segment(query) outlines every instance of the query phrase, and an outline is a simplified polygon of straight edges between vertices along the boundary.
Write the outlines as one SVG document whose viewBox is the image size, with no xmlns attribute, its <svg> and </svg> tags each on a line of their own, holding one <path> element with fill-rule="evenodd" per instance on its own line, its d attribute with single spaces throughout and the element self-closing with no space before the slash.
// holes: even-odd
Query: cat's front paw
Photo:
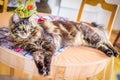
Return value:
<svg viewBox="0 0 120 80">
<path fill-rule="evenodd" d="M 39 74 L 45 76 L 49 75 L 49 71 L 47 67 L 46 68 L 45 60 L 45 56 L 42 51 L 41 49 L 41 51 L 37 51 L 33 53 L 33 55 L 36 65 L 38 69 Z"/>
<path fill-rule="evenodd" d="M 38 71 L 40 75 L 44 76 L 48 76 L 49 74 L 49 70 L 48 72 L 46 67 L 41 65 L 42 64 L 37 63 Z"/>
<path fill-rule="evenodd" d="M 119 54 L 110 43 L 99 43 L 97 47 L 97 48 L 103 52 L 108 56 L 111 57 L 112 56 L 117 57 Z"/>
</svg>

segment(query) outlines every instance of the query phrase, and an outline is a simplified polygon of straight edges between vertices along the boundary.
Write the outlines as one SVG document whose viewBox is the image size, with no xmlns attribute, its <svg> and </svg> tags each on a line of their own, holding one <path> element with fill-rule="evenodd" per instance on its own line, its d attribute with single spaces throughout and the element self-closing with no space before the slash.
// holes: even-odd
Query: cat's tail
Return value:
<svg viewBox="0 0 120 80">
<path fill-rule="evenodd" d="M 89 23 L 91 22 L 82 21 L 79 23 L 83 23 L 89 25 L 90 27 L 103 28 L 105 27 L 101 24 L 95 23 L 97 22 L 93 22 Z"/>
<path fill-rule="evenodd" d="M 94 27 L 100 28 L 104 28 L 104 26 L 100 24 L 98 24 L 95 22 L 91 22 L 91 26 Z"/>
</svg>

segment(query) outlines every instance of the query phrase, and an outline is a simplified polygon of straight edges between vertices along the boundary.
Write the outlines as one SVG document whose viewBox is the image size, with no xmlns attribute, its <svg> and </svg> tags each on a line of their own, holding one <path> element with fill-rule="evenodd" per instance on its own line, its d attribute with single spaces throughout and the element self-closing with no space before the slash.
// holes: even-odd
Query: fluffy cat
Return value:
<svg viewBox="0 0 120 80">
<path fill-rule="evenodd" d="M 43 76 L 49 75 L 51 59 L 53 54 L 55 53 L 55 51 L 64 46 L 81 46 L 81 45 L 85 46 L 89 46 L 100 50 L 110 57 L 111 56 L 115 56 L 115 58 L 118 54 L 117 52 L 105 37 L 102 35 L 100 30 L 94 27 L 92 27 L 92 24 L 89 24 L 82 22 L 79 23 L 71 21 L 58 21 L 60 20 L 54 21 L 50 21 L 46 20 L 41 23 L 38 23 L 34 21 L 32 21 L 31 23 L 30 18 L 23 18 L 21 19 L 16 13 L 12 16 L 10 25 L 11 35 L 12 35 L 14 39 L 14 43 L 16 47 L 19 47 L 24 49 L 32 54 L 37 67 L 40 74 L 45 75 Z"/>
</svg>

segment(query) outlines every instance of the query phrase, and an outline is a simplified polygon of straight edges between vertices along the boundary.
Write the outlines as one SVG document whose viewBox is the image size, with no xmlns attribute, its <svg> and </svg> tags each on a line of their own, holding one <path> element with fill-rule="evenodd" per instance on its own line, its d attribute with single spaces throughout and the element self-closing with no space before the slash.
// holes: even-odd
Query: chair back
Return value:
<svg viewBox="0 0 120 80">
<path fill-rule="evenodd" d="M 7 10 L 8 0 L 0 0 L 0 5 L 4 6 L 2 8 L 2 12 L 7 12 Z"/>
<path fill-rule="evenodd" d="M 77 21 L 83 21 L 81 20 L 82 18 L 83 13 L 84 9 L 86 3 L 87 4 L 91 6 L 97 6 L 97 4 L 101 4 L 101 8 L 104 10 L 111 12 L 110 18 L 109 18 L 107 26 L 106 26 L 109 34 L 109 38 L 110 37 L 113 26 L 114 21 L 116 14 L 118 10 L 118 5 L 113 4 L 109 4 L 107 3 L 103 0 L 82 0 L 82 1 L 79 11 L 77 19 Z M 103 18 L 102 20 L 104 20 Z"/>
</svg>

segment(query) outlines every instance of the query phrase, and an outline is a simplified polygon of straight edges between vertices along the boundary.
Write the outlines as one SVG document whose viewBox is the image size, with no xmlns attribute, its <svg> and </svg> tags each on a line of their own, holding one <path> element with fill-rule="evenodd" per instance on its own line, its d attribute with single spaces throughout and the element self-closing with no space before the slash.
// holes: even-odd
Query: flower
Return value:
<svg viewBox="0 0 120 80">
<path fill-rule="evenodd" d="M 13 50 L 19 53 L 23 53 L 23 49 L 19 48 L 16 48 Z"/>
<path fill-rule="evenodd" d="M 36 1 L 34 0 L 21 0 L 23 1 L 19 0 L 18 3 L 19 1 L 19 6 L 15 9 L 15 13 L 17 13 L 18 14 L 20 18 L 24 18 L 29 17 L 35 13 L 37 12 L 36 9 L 36 7 L 32 4 Z"/>
<path fill-rule="evenodd" d="M 40 23 L 44 22 L 46 19 L 47 18 L 39 18 L 37 22 Z"/>
<path fill-rule="evenodd" d="M 28 5 L 27 7 L 28 11 L 32 10 L 36 7 L 33 5 Z"/>
</svg>

